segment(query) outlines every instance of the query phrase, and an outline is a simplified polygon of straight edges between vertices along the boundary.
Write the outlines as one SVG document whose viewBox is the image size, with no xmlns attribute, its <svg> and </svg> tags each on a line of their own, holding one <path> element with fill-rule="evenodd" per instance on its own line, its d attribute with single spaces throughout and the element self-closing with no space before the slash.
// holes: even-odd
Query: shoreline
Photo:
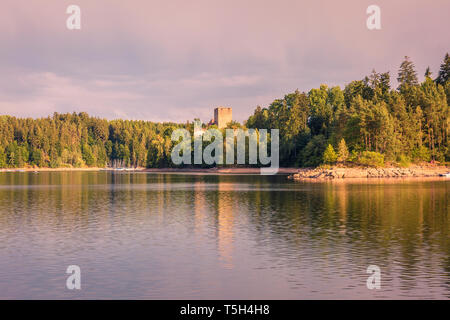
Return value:
<svg viewBox="0 0 450 320">
<path fill-rule="evenodd" d="M 392 167 L 382 168 L 344 167 L 318 168 L 279 168 L 277 175 L 286 175 L 288 179 L 296 181 L 309 181 L 313 182 L 353 180 L 353 181 L 376 180 L 382 180 L 386 179 L 393 180 L 416 180 L 420 178 L 428 180 L 432 179 L 443 180 L 450 178 L 441 175 L 450 172 L 450 166 L 411 166 L 407 168 Z M 18 168 L 0 169 L 0 173 L 23 173 L 30 172 L 34 173 L 45 172 L 74 172 L 78 171 L 89 172 L 98 172 L 103 171 L 107 172 L 130 173 L 170 174 L 209 175 L 260 175 L 260 168 L 156 168 L 125 168 L 115 169 L 109 168 L 89 167 L 87 168 Z"/>
<path fill-rule="evenodd" d="M 297 181 L 324 181 L 335 180 L 339 181 L 346 180 L 354 180 L 399 179 L 435 179 L 444 180 L 450 178 L 442 175 L 448 174 L 450 170 L 449 166 L 425 166 L 415 165 L 407 168 L 393 167 L 380 168 L 362 167 L 342 167 L 320 168 L 306 168 L 300 169 L 294 174 L 288 176 L 288 178 Z"/>
<path fill-rule="evenodd" d="M 109 168 L 90 167 L 86 168 L 16 168 L 0 169 L 0 173 L 13 172 L 13 173 L 36 172 L 61 172 L 84 171 L 130 172 L 156 173 L 173 174 L 216 174 L 231 175 L 235 174 L 242 175 L 260 175 L 260 168 L 139 168 L 127 168 L 117 169 Z M 287 175 L 294 174 L 300 169 L 296 168 L 279 168 L 277 175 Z"/>
<path fill-rule="evenodd" d="M 197 168 L 150 168 L 142 170 L 143 172 L 154 173 L 192 174 L 208 174 L 235 175 L 260 175 L 261 173 L 260 168 Z M 279 168 L 276 175 L 291 175 L 296 173 L 300 169 L 296 168 Z"/>
<path fill-rule="evenodd" d="M 87 168 L 8 168 L 0 169 L 0 173 L 11 172 L 17 173 L 20 172 L 47 172 L 68 171 L 102 171 L 106 169 L 102 168 L 94 167 L 89 167 Z"/>
</svg>

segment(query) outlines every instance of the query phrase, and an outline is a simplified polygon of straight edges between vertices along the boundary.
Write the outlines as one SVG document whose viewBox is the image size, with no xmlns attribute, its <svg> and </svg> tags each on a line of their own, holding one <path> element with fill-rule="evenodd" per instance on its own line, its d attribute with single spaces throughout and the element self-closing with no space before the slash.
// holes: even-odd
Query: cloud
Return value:
<svg viewBox="0 0 450 320">
<path fill-rule="evenodd" d="M 306 91 L 323 83 L 342 86 L 354 79 L 361 79 L 374 68 L 380 71 L 390 70 L 393 79 L 404 55 L 411 56 L 421 75 L 429 64 L 435 74 L 444 55 L 450 49 L 450 38 L 440 35 L 450 28 L 450 20 L 446 18 L 450 8 L 450 2 L 443 0 L 425 2 L 417 0 L 377 1 L 382 11 L 382 31 L 368 31 L 365 23 L 367 6 L 373 3 L 364 0 L 334 1 L 300 1 L 296 0 L 264 1 L 155 0 L 126 2 L 117 0 L 77 0 L 82 12 L 82 31 L 70 31 L 65 28 L 66 7 L 73 2 L 62 0 L 48 0 L 45 5 L 39 0 L 3 0 L 2 5 L 3 17 L 0 21 L 0 70 L 0 113 L 21 116 L 46 116 L 54 112 L 84 111 L 97 116 L 109 118 L 122 117 L 132 119 L 184 121 L 198 117 L 207 122 L 212 116 L 212 109 L 218 105 L 233 106 L 233 116 L 241 122 L 250 115 L 256 105 L 268 105 L 271 101 L 297 89 Z"/>
<path fill-rule="evenodd" d="M 205 90 L 214 92 L 228 90 L 234 92 L 258 85 L 260 80 L 258 77 L 240 76 L 225 77 L 220 75 L 204 74 L 192 77 L 159 79 L 161 78 L 121 76 L 95 79 L 81 79 L 63 76 L 50 72 L 41 73 L 26 73 L 20 76 L 16 73 L 8 77 L 9 82 L 1 83 L 2 87 L 12 90 L 0 90 L 0 108 L 4 114 L 15 114 L 35 117 L 52 114 L 54 112 L 72 112 L 87 111 L 94 115 L 109 118 L 142 119 L 157 121 L 169 120 L 174 121 L 181 121 L 180 114 L 185 112 L 196 117 L 196 113 L 206 121 L 211 117 L 210 108 L 217 94 L 211 94 L 207 104 L 202 108 L 191 103 L 200 99 Z M 164 109 L 164 117 L 152 111 Z M 143 102 L 147 105 L 143 109 Z M 186 117 L 186 120 L 193 120 Z"/>
</svg>

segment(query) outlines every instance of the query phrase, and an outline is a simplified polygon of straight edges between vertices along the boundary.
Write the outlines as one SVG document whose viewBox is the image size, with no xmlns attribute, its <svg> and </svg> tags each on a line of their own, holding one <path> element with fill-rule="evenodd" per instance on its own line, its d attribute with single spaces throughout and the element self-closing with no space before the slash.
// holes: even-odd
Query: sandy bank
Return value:
<svg viewBox="0 0 450 320">
<path fill-rule="evenodd" d="M 16 168 L 0 169 L 0 172 L 43 172 L 62 171 L 97 171 L 104 170 L 104 168 L 90 167 L 86 168 Z"/>
<path fill-rule="evenodd" d="M 78 171 L 103 171 L 126 172 L 136 172 L 159 173 L 186 174 L 216 174 L 243 175 L 247 174 L 250 175 L 260 175 L 260 168 L 148 168 L 150 169 L 143 168 L 114 170 L 109 168 L 88 167 L 90 168 L 18 168 L 0 169 L 0 172 L 45 172 Z M 280 168 L 277 174 L 286 175 L 297 173 L 298 168 Z"/>
<path fill-rule="evenodd" d="M 191 174 L 213 174 L 246 175 L 244 174 L 253 175 L 260 175 L 260 168 L 151 168 L 143 170 L 144 172 L 157 173 L 168 173 Z M 300 169 L 296 168 L 279 168 L 277 175 L 287 175 L 296 173 Z"/>
</svg>

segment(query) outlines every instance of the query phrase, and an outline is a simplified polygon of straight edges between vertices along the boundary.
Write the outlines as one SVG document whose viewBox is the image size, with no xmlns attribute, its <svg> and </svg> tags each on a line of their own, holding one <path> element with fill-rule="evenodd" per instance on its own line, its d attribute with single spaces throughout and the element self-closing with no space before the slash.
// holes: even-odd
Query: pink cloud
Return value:
<svg viewBox="0 0 450 320">
<path fill-rule="evenodd" d="M 55 111 L 83 111 L 110 118 L 120 116 L 153 120 L 170 120 L 185 121 L 197 116 L 208 121 L 213 107 L 217 105 L 228 105 L 234 108 L 233 114 L 240 120 L 245 120 L 257 104 L 266 105 L 275 99 L 295 89 L 306 90 L 324 83 L 342 86 L 352 80 L 362 78 L 374 68 L 380 71 L 391 70 L 392 80 L 404 55 L 411 56 L 421 76 L 428 64 L 435 73 L 443 57 L 450 47 L 450 41 L 444 32 L 450 28 L 450 2 L 443 0 L 428 2 L 419 0 L 377 1 L 382 11 L 382 31 L 368 31 L 365 25 L 366 9 L 373 2 L 364 0 L 334 1 L 305 1 L 291 0 L 269 1 L 224 1 L 182 0 L 160 1 L 79 0 L 73 1 L 43 0 L 3 0 L 2 5 L 3 15 L 0 21 L 0 67 L 3 71 L 0 75 L 0 112 L 23 116 L 44 116 Z M 70 31 L 65 28 L 66 8 L 70 4 L 80 5 L 82 12 L 82 31 Z"/>
</svg>

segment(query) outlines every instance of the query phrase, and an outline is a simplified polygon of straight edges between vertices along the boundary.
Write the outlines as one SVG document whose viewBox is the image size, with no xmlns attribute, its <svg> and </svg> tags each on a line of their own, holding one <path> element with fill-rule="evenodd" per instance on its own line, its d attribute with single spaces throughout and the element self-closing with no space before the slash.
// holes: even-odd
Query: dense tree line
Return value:
<svg viewBox="0 0 450 320">
<path fill-rule="evenodd" d="M 297 91 L 287 95 L 282 99 L 277 99 L 266 108 L 257 107 L 254 113 L 246 122 L 248 128 L 278 128 L 280 132 L 280 164 L 284 166 L 316 166 L 322 163 L 333 163 L 337 161 L 353 161 L 366 164 L 383 165 L 384 161 L 397 162 L 404 164 L 413 161 L 449 161 L 450 157 L 449 139 L 450 67 L 450 56 L 446 54 L 436 79 L 432 80 L 432 75 L 428 67 L 423 82 L 419 83 L 414 65 L 407 56 L 399 68 L 397 80 L 400 86 L 395 90 L 390 88 L 390 72 L 378 73 L 374 70 L 370 75 L 361 80 L 349 82 L 343 90 L 338 86 L 330 88 L 324 84 L 306 93 Z"/>
<path fill-rule="evenodd" d="M 427 68 L 424 81 L 420 84 L 413 63 L 406 56 L 398 72 L 398 88 L 391 89 L 389 72 L 381 73 L 373 72 L 362 80 L 349 82 L 343 90 L 338 86 L 329 88 L 325 85 L 312 89 L 307 93 L 296 91 L 274 101 L 266 109 L 258 106 L 243 126 L 235 122 L 229 123 L 228 128 L 280 129 L 280 165 L 285 166 L 316 166 L 320 164 L 351 161 L 372 165 L 383 165 L 385 161 L 408 163 L 412 161 L 450 161 L 449 137 L 450 71 L 450 58 L 447 53 L 436 78 L 432 79 L 431 70 Z M 174 144 L 171 140 L 172 131 L 177 128 L 189 129 L 193 140 L 193 124 L 159 123 L 144 121 L 114 120 L 110 121 L 89 116 L 85 113 L 61 114 L 56 113 L 51 117 L 37 119 L 0 116 L 0 168 L 25 167 L 74 167 L 97 166 L 172 167 L 171 152 Z"/>
<path fill-rule="evenodd" d="M 61 114 L 56 113 L 51 117 L 36 119 L 21 119 L 9 116 L 0 116 L 0 167 L 24 167 L 28 166 L 47 167 L 77 167 L 94 166 L 103 167 L 108 165 L 113 166 L 171 166 L 170 151 L 172 143 L 170 139 L 172 130 L 183 125 L 172 123 L 155 123 L 143 121 L 114 120 L 110 121 L 89 116 L 85 113 Z"/>
</svg>

